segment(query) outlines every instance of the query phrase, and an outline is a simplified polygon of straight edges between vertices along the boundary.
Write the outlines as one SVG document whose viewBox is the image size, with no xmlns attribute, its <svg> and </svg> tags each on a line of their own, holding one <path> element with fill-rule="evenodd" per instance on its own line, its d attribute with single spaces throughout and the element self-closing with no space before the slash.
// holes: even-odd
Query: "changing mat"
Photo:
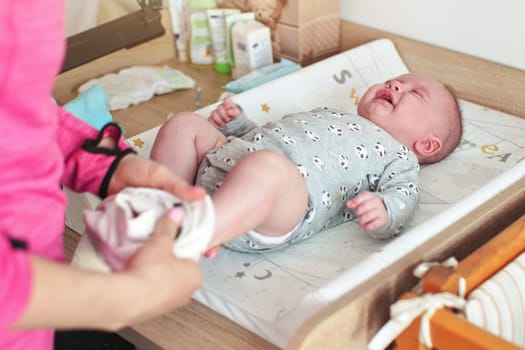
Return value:
<svg viewBox="0 0 525 350">
<path fill-rule="evenodd" d="M 525 120 L 464 101 L 460 101 L 464 119 L 464 133 L 460 146 L 447 158 L 439 163 L 422 167 L 420 175 L 421 204 L 416 216 L 400 237 L 383 241 L 372 239 L 351 222 L 323 232 L 282 251 L 255 254 L 237 253 L 223 248 L 214 259 L 201 261 L 205 276 L 203 287 L 193 297 L 199 301 L 280 347 L 284 347 L 299 325 L 322 308 L 401 257 L 524 176 L 525 162 L 518 162 L 525 158 Z M 347 51 L 302 69 L 296 72 L 235 96 L 234 99 L 255 122 L 260 123 L 281 118 L 284 114 L 326 105 L 355 112 L 359 98 L 370 85 L 409 72 L 390 40 L 381 39 Z M 158 127 L 128 139 L 140 154 L 148 155 Z M 214 105 L 196 111 L 201 115 L 208 116 Z"/>
</svg>

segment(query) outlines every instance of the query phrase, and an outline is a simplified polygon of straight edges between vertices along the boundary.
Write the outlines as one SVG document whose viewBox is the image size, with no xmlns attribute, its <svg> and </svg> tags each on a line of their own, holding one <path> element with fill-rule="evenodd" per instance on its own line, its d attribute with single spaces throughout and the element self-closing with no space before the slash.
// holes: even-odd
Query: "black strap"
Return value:
<svg viewBox="0 0 525 350">
<path fill-rule="evenodd" d="M 95 139 L 89 139 L 85 141 L 82 147 L 85 150 L 90 153 L 101 154 L 109 156 L 115 156 L 114 160 L 111 164 L 106 173 L 101 184 L 98 195 L 102 198 L 106 198 L 110 180 L 122 158 L 130 153 L 136 153 L 132 148 L 120 149 L 118 143 L 122 135 L 122 128 L 116 123 L 112 122 L 105 125 L 99 132 Z M 115 139 L 116 143 L 114 150 L 107 148 L 98 146 L 103 138 L 106 137 L 106 133 L 111 134 L 111 137 Z M 111 131 L 115 131 L 112 134 Z"/>
<path fill-rule="evenodd" d="M 13 249 L 27 250 L 28 248 L 27 242 L 22 240 L 12 238 L 8 238 L 11 245 Z"/>
</svg>

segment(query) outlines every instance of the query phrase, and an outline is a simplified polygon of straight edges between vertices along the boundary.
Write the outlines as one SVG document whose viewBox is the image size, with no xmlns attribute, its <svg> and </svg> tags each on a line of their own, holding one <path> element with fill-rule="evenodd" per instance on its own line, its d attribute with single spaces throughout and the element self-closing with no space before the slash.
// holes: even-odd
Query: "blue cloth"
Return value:
<svg viewBox="0 0 525 350">
<path fill-rule="evenodd" d="M 224 86 L 225 89 L 235 93 L 239 93 L 258 86 L 273 80 L 301 69 L 300 65 L 294 62 L 284 59 L 279 62 L 258 68 L 242 76 L 236 80 L 231 81 Z"/>
<path fill-rule="evenodd" d="M 112 116 L 109 111 L 108 104 L 108 96 L 100 85 L 96 84 L 87 90 L 81 93 L 78 97 L 64 105 L 63 107 L 78 118 L 88 123 L 97 129 L 101 129 L 103 126 L 112 121 Z"/>
</svg>

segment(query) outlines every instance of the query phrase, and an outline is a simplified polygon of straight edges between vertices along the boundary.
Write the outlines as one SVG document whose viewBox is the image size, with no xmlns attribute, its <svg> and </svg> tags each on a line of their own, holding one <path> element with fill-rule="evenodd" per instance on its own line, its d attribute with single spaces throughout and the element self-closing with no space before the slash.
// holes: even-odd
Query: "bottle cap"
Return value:
<svg viewBox="0 0 525 350">
<path fill-rule="evenodd" d="M 214 8 L 216 7 L 216 3 L 215 0 L 190 0 L 189 2 L 189 6 L 192 8 Z"/>
<path fill-rule="evenodd" d="M 229 63 L 225 62 L 215 62 L 214 65 L 215 70 L 219 73 L 222 74 L 227 74 L 231 73 L 231 67 Z"/>
</svg>

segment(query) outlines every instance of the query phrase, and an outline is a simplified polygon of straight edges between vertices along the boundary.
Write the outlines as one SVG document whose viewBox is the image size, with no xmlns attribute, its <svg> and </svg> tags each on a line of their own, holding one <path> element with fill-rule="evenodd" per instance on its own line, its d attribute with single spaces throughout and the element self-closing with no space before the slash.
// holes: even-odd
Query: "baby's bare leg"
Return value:
<svg viewBox="0 0 525 350">
<path fill-rule="evenodd" d="M 306 185 L 303 178 L 294 165 L 286 158 L 272 151 L 258 151 L 249 154 L 237 162 L 225 179 L 222 185 L 212 196 L 216 212 L 216 231 L 211 246 L 221 244 L 249 231 L 254 230 L 261 234 L 271 236 L 281 236 L 291 231 L 302 219 L 306 210 L 308 195 Z"/>
<path fill-rule="evenodd" d="M 150 158 L 164 164 L 177 174 L 190 183 L 194 183 L 196 171 L 203 158 L 207 152 L 226 143 L 227 141 L 226 137 L 205 119 L 196 114 L 188 112 L 183 112 L 177 114 L 164 123 L 157 135 L 151 151 Z"/>
</svg>

